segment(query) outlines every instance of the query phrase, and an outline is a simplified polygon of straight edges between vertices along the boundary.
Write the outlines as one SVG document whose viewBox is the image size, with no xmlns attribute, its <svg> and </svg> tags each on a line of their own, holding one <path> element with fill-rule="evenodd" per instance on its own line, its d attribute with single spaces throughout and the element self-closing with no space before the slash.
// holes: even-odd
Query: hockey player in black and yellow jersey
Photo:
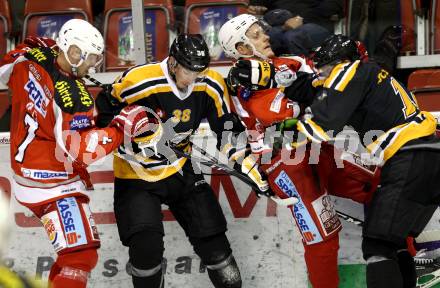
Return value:
<svg viewBox="0 0 440 288">
<path fill-rule="evenodd" d="M 414 97 L 403 85 L 384 70 L 372 63 L 362 63 L 354 57 L 346 55 L 356 55 L 348 50 L 355 49 L 348 38 L 340 35 L 335 35 L 324 42 L 314 57 L 314 62 L 324 82 L 322 91 L 310 108 L 312 117 L 299 122 L 298 128 L 313 141 L 319 142 L 329 140 L 329 131 L 340 132 L 346 124 L 352 127 L 357 131 L 370 153 L 382 159 L 382 169 L 380 185 L 367 209 L 363 231 L 362 252 L 367 264 L 367 287 L 415 287 L 416 279 L 414 263 L 409 254 L 398 254 L 399 250 L 406 248 L 405 240 L 407 236 L 417 236 L 423 229 L 439 204 L 440 166 L 440 154 L 431 148 L 436 141 L 435 137 L 436 121 L 431 114 L 420 110 Z"/>
<path fill-rule="evenodd" d="M 191 151 L 189 137 L 196 131 L 204 117 L 208 120 L 211 130 L 221 136 L 226 121 L 232 118 L 229 107 L 229 95 L 222 76 L 208 67 L 210 61 L 209 50 L 201 35 L 183 35 L 178 36 L 172 44 L 169 57 L 159 63 L 136 66 L 124 72 L 121 78 L 113 84 L 112 95 L 122 103 L 142 105 L 148 108 L 162 123 L 147 136 L 136 139 L 130 151 L 124 146 L 120 147 L 114 159 L 115 186 L 114 207 L 120 238 L 123 244 L 129 247 L 129 261 L 134 287 L 145 287 L 158 288 L 164 285 L 162 266 L 164 246 L 163 240 L 164 230 L 162 221 L 161 204 L 166 204 L 184 230 L 196 253 L 207 267 L 209 277 L 216 288 L 241 287 L 241 276 L 225 233 L 226 229 L 226 221 L 221 208 L 211 188 L 200 174 L 195 173 L 191 162 L 185 158 L 175 157 L 171 159 L 166 151 L 172 151 L 161 145 L 163 138 L 169 138 L 167 142 L 184 151 Z M 263 180 L 255 165 L 244 165 L 252 163 L 251 158 L 245 157 L 242 163 L 242 171 L 247 170 L 249 176 L 263 191 L 268 189 L 267 182 Z M 141 150 L 151 152 L 142 154 Z"/>
</svg>

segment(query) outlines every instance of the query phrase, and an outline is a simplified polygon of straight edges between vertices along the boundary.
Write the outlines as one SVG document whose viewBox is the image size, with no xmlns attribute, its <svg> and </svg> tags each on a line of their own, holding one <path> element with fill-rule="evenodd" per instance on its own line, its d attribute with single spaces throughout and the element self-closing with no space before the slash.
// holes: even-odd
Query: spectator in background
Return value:
<svg viewBox="0 0 440 288">
<path fill-rule="evenodd" d="M 264 16 L 264 20 L 272 27 L 268 32 L 272 49 L 276 55 L 288 54 L 309 56 L 309 52 L 314 48 L 319 46 L 331 33 L 326 29 L 319 25 L 312 23 L 303 24 L 303 19 L 300 15 L 294 16 L 290 11 L 283 9 L 276 9 L 267 12 Z"/>
<path fill-rule="evenodd" d="M 343 5 L 343 0 L 250 0 L 249 3 L 248 13 L 256 15 L 262 15 L 266 12 L 276 9 L 285 9 L 291 12 L 295 16 L 301 16 L 303 23 L 315 23 L 325 28 L 330 32 L 334 32 L 334 23 L 344 16 Z"/>
</svg>

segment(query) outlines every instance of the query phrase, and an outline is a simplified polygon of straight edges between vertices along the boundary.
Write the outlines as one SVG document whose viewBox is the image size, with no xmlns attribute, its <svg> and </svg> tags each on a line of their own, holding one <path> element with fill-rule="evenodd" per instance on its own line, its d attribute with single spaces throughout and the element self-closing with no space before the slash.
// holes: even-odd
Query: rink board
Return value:
<svg viewBox="0 0 440 288">
<path fill-rule="evenodd" d="M 257 199 L 252 191 L 238 180 L 225 176 L 207 176 L 207 180 L 212 186 L 218 197 L 228 222 L 228 236 L 242 275 L 243 287 L 307 287 L 306 273 L 300 236 L 288 208 L 276 207 L 274 203 L 266 198 Z M 90 193 L 91 205 L 100 234 L 102 246 L 99 252 L 100 259 L 96 269 L 92 273 L 88 287 L 131 287 L 131 278 L 126 272 L 126 265 L 129 251 L 119 241 L 113 212 L 112 156 L 108 156 L 99 167 L 92 167 L 91 174 L 95 182 L 95 190 Z M 4 254 L 4 262 L 14 270 L 47 281 L 49 268 L 56 256 L 39 221 L 11 197 L 11 221 L 12 229 L 9 245 Z M 164 205 L 165 229 L 166 287 L 180 287 L 202 288 L 211 287 L 206 271 L 193 251 L 182 230 Z M 340 234 L 340 247 L 339 256 L 341 283 L 340 287 L 365 287 L 365 267 L 361 258 L 360 246 L 361 242 L 360 228 L 350 223 L 343 223 L 344 227 Z M 0 134 L 0 189 L 11 192 L 11 174 L 9 162 L 8 134 Z M 362 208 L 349 201 L 336 200 L 338 209 L 358 217 L 362 218 Z"/>
</svg>

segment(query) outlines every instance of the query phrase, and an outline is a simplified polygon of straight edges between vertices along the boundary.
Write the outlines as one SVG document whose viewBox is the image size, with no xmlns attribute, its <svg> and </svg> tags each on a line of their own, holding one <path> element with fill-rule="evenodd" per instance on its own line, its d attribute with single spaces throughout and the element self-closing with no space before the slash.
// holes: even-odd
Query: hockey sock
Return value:
<svg viewBox="0 0 440 288">
<path fill-rule="evenodd" d="M 68 267 L 63 267 L 58 275 L 57 274 L 52 282 L 51 288 L 86 288 L 87 284 L 87 280 L 89 273 L 85 271 L 76 268 Z"/>
<path fill-rule="evenodd" d="M 49 283 L 52 283 L 55 278 L 61 271 L 61 267 L 55 262 L 52 266 L 50 270 L 50 271 L 48 279 Z"/>
<path fill-rule="evenodd" d="M 369 258 L 367 261 L 366 275 L 367 285 L 368 288 L 399 288 L 403 287 L 403 282 L 401 273 L 397 262 L 393 260 L 389 259 L 376 262 L 368 263 Z"/>
<path fill-rule="evenodd" d="M 400 250 L 397 254 L 399 266 L 403 281 L 403 288 L 411 288 L 416 286 L 417 279 L 415 263 L 413 258 L 408 251 L 409 250 Z"/>
<path fill-rule="evenodd" d="M 337 288 L 339 280 L 338 275 L 338 268 L 337 263 L 339 244 L 339 237 L 336 236 L 319 243 L 310 245 L 304 245 L 305 251 L 304 255 L 307 267 L 309 280 L 314 288 Z"/>
</svg>

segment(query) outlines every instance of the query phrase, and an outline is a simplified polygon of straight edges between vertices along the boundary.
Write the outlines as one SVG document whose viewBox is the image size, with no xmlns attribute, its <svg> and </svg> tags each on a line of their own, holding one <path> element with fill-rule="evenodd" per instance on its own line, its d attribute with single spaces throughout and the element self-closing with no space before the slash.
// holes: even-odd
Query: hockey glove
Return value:
<svg viewBox="0 0 440 288">
<path fill-rule="evenodd" d="M 153 124 L 152 123 L 151 119 L 156 119 L 153 117 L 149 117 L 149 115 L 144 107 L 136 105 L 132 105 L 124 108 L 121 111 L 116 117 L 114 117 L 109 126 L 111 127 L 115 127 L 121 131 L 127 136 L 133 139 L 138 136 L 150 130 L 152 128 L 148 126 Z"/>
<path fill-rule="evenodd" d="M 96 121 L 96 126 L 102 128 L 108 126 L 111 121 L 112 121 L 114 117 L 120 113 L 125 104 L 121 103 L 115 98 L 111 95 L 112 85 L 110 84 L 104 84 L 103 88 L 96 98 L 95 103 L 96 107 L 98 111 L 98 115 Z"/>
<path fill-rule="evenodd" d="M 255 91 L 277 87 L 277 84 L 274 79 L 275 74 L 275 70 L 274 66 L 270 63 L 265 61 L 251 60 L 238 60 L 235 64 L 231 69 L 228 75 L 228 82 L 231 87 L 235 87 L 239 85 L 248 89 L 252 91 Z"/>
<path fill-rule="evenodd" d="M 285 131 L 292 131 L 296 129 L 296 125 L 298 121 L 298 119 L 294 118 L 290 118 L 283 120 L 283 121 L 276 124 L 276 131 L 280 131 L 282 135 L 284 132 Z"/>
<path fill-rule="evenodd" d="M 270 188 L 268 182 L 264 178 L 264 174 L 260 171 L 259 166 L 256 160 L 252 154 L 243 159 L 240 165 L 241 167 L 241 173 L 246 175 L 254 182 L 258 189 L 254 188 L 254 192 L 255 192 L 259 198 L 261 195 L 269 197 L 274 195 L 273 191 Z"/>
</svg>

